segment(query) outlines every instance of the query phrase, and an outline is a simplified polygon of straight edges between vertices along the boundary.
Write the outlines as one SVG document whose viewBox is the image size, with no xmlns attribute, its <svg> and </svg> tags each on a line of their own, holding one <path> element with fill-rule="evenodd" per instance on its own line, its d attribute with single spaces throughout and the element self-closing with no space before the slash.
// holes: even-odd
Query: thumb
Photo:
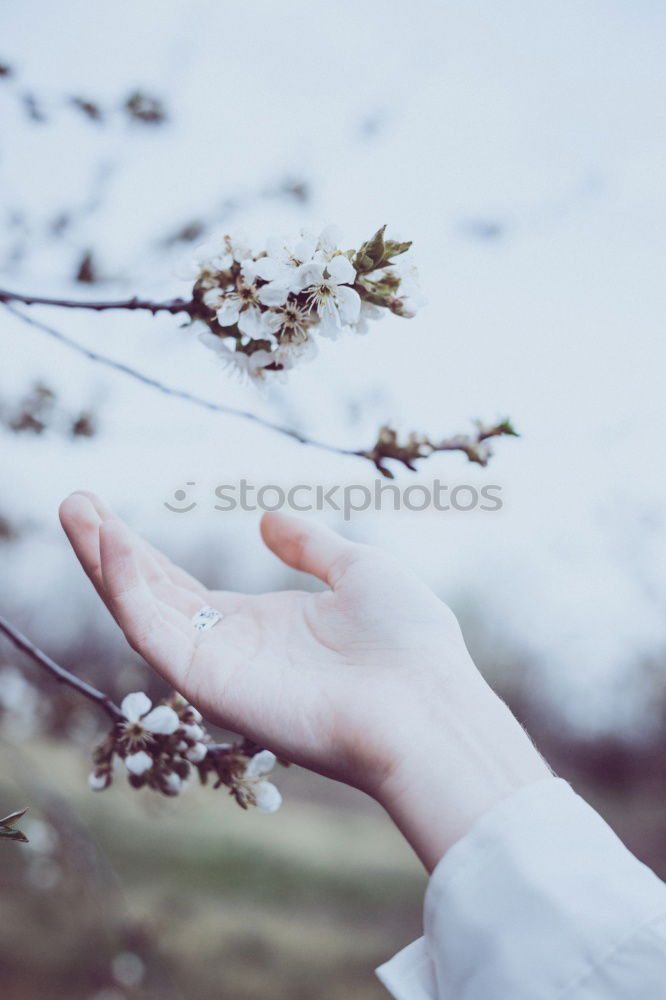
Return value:
<svg viewBox="0 0 666 1000">
<path fill-rule="evenodd" d="M 285 563 L 293 568 L 313 575 L 334 588 L 348 566 L 359 557 L 363 550 L 363 546 L 351 542 L 325 526 L 300 518 L 275 512 L 265 513 L 261 521 L 261 535 L 267 547 Z"/>
</svg>

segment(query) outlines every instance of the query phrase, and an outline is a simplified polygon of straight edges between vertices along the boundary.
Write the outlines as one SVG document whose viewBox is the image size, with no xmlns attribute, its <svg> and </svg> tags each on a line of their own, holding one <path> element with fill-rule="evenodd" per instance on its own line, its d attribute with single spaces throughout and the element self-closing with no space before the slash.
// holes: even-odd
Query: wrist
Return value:
<svg viewBox="0 0 666 1000">
<path fill-rule="evenodd" d="M 451 845 L 463 837 L 480 817 L 497 803 L 522 787 L 550 776 L 552 772 L 510 710 L 474 670 L 464 689 L 453 692 L 449 689 L 407 712 L 401 731 L 419 734 L 408 745 L 396 746 L 392 752 L 392 763 L 375 795 L 410 843 L 428 871 L 432 871 Z"/>
</svg>

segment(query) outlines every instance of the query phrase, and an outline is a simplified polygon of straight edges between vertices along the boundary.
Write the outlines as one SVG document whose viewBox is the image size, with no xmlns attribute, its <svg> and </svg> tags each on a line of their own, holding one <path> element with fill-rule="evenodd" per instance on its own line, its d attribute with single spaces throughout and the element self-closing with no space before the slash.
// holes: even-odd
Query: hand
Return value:
<svg viewBox="0 0 666 1000">
<path fill-rule="evenodd" d="M 330 588 L 318 593 L 286 591 L 255 596 L 209 590 L 129 530 L 96 496 L 77 492 L 61 504 L 61 521 L 79 560 L 133 648 L 211 721 L 244 735 L 289 760 L 367 791 L 386 806 L 430 868 L 484 807 L 520 785 L 549 773 L 518 724 L 481 678 L 469 657 L 454 615 L 430 591 L 379 549 L 352 543 L 324 527 L 280 514 L 266 514 L 260 527 L 265 544 L 288 565 L 316 576 Z M 205 604 L 223 613 L 223 619 L 207 632 L 196 632 L 190 617 Z M 445 792 L 444 818 L 432 817 L 431 780 Z M 412 809 L 429 816 L 425 826 L 440 823 L 441 831 L 413 831 Z M 500 749 L 487 730 L 499 728 Z"/>
</svg>

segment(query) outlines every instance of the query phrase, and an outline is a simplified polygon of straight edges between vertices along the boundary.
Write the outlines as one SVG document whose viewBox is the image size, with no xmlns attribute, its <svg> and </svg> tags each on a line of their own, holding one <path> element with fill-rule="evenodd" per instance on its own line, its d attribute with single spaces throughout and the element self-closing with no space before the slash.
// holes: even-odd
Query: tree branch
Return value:
<svg viewBox="0 0 666 1000">
<path fill-rule="evenodd" d="M 17 302 L 27 305 L 43 305 L 64 308 L 103 311 L 119 309 L 133 311 L 147 311 L 154 315 L 159 312 L 167 312 L 174 315 L 185 312 L 192 316 L 196 314 L 198 306 L 194 300 L 187 300 L 179 298 L 159 302 L 144 300 L 134 297 L 125 300 L 111 301 L 87 301 L 51 298 L 24 294 L 0 288 L 0 302 L 4 303 Z"/>
<path fill-rule="evenodd" d="M 119 707 L 105 694 L 75 676 L 55 662 L 46 654 L 38 648 L 9 622 L 0 615 L 0 632 L 4 633 L 16 647 L 22 651 L 59 682 L 67 685 L 98 705 L 116 722 L 121 721 L 124 717 Z"/>
<path fill-rule="evenodd" d="M 392 474 L 383 461 L 388 458 L 400 462 L 412 471 L 416 469 L 414 462 L 438 451 L 461 451 L 472 462 L 485 466 L 492 454 L 488 445 L 481 446 L 488 438 L 505 435 L 518 436 L 507 419 L 488 426 L 478 423 L 476 433 L 471 435 L 459 434 L 435 443 L 411 434 L 405 444 L 399 444 L 396 432 L 389 427 L 381 427 L 377 440 L 371 448 L 361 449 L 346 448 L 322 441 L 249 411 L 214 402 L 184 390 L 170 386 L 125 364 L 84 346 L 56 329 L 26 314 L 5 299 L 0 291 L 0 300 L 8 311 L 28 325 L 43 332 L 71 349 L 93 361 L 119 372 L 166 395 L 183 400 L 206 410 L 247 420 L 303 444 L 343 456 L 362 458 L 373 463 L 382 475 L 392 479 Z M 173 300 L 171 311 L 178 311 L 175 304 L 183 300 Z M 125 308 L 117 304 L 103 307 Z"/>
</svg>

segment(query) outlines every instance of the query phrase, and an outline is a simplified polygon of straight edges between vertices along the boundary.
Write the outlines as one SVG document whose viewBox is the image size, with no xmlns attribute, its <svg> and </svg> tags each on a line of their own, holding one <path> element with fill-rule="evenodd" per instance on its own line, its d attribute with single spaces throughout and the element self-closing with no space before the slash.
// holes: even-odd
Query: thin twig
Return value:
<svg viewBox="0 0 666 1000">
<path fill-rule="evenodd" d="M 360 456 L 362 452 L 342 448 L 310 438 L 296 430 L 266 419 L 254 413 L 214 402 L 181 389 L 169 386 L 123 363 L 85 347 L 54 328 L 24 313 L 5 302 L 5 308 L 28 325 L 38 329 L 91 360 L 111 368 L 167 395 L 184 400 L 207 410 L 252 421 L 266 428 L 291 438 L 302 444 L 307 444 L 343 455 Z"/>
<path fill-rule="evenodd" d="M 170 386 L 125 364 L 82 345 L 58 330 L 26 314 L 2 297 L 0 292 L 0 301 L 11 314 L 87 358 L 121 373 L 166 395 L 183 400 L 206 410 L 246 420 L 303 444 L 346 457 L 355 457 L 370 461 L 385 476 L 392 476 L 383 461 L 386 457 L 400 462 L 412 470 L 416 469 L 412 461 L 424 458 L 436 451 L 461 451 L 472 461 L 485 466 L 490 455 L 489 450 L 485 456 L 479 457 L 477 445 L 481 442 L 491 437 L 516 433 L 507 421 L 502 421 L 486 428 L 480 425 L 475 435 L 457 435 L 434 444 L 429 444 L 427 453 L 422 453 L 418 447 L 399 445 L 394 431 L 389 428 L 382 428 L 376 443 L 370 449 L 350 449 L 322 441 L 249 411 L 214 402 L 179 388 Z M 386 438 L 387 431 L 392 440 L 388 448 Z M 114 307 L 124 308 L 117 302 Z"/>
<path fill-rule="evenodd" d="M 124 718 L 123 714 L 119 707 L 111 700 L 109 696 L 83 681 L 62 667 L 36 646 L 7 620 L 0 616 L 0 632 L 4 633 L 17 648 L 21 650 L 59 682 L 67 685 L 97 704 L 116 722 Z"/>
<path fill-rule="evenodd" d="M 87 301 L 51 298 L 26 294 L 0 289 L 0 302 L 6 303 L 17 302 L 27 305 L 42 305 L 72 309 L 87 309 L 97 311 L 103 311 L 112 310 L 147 311 L 154 315 L 159 312 L 167 312 L 171 314 L 187 313 L 192 316 L 196 314 L 198 306 L 194 300 L 188 300 L 177 298 L 160 302 L 145 300 L 134 297 L 125 300 L 109 301 Z"/>
</svg>

